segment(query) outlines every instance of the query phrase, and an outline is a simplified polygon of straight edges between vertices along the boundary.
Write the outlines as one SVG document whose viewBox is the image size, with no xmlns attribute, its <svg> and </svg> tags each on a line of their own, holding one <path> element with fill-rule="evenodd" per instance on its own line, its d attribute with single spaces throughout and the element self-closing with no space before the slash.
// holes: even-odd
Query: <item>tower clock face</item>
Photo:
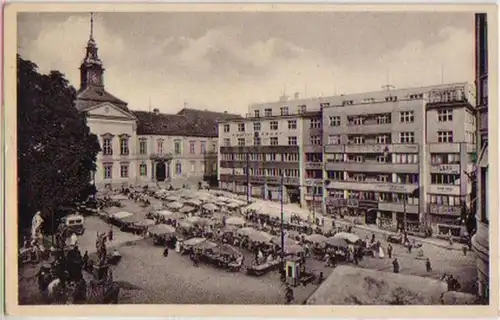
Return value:
<svg viewBox="0 0 500 320">
<path fill-rule="evenodd" d="M 99 84 L 99 75 L 97 73 L 91 72 L 90 75 L 90 82 L 94 84 Z"/>
</svg>

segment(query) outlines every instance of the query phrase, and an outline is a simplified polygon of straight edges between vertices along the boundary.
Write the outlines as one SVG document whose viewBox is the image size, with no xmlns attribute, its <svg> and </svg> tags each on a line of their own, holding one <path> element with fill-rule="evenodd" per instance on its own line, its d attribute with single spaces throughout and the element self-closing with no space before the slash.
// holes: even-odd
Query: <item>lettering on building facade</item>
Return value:
<svg viewBox="0 0 500 320">
<path fill-rule="evenodd" d="M 462 208 L 459 206 L 447 206 L 441 205 L 431 204 L 429 210 L 431 214 L 448 215 L 460 216 Z"/>
</svg>

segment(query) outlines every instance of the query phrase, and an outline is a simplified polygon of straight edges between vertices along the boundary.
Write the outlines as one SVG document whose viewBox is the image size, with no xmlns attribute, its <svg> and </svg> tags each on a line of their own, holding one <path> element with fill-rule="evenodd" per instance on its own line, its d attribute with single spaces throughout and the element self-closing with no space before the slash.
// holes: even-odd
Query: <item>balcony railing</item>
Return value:
<svg viewBox="0 0 500 320">
<path fill-rule="evenodd" d="M 418 185 L 414 184 L 407 184 L 385 183 L 381 182 L 373 183 L 356 182 L 336 181 L 332 181 L 326 186 L 329 188 L 347 190 L 363 191 L 384 192 L 399 193 L 410 194 L 414 192 L 418 189 Z"/>
<path fill-rule="evenodd" d="M 347 144 L 325 145 L 325 153 L 385 153 L 383 152 L 392 153 L 419 153 L 419 148 L 418 144 L 368 144 Z"/>
<path fill-rule="evenodd" d="M 395 172 L 400 173 L 419 173 L 419 164 L 405 164 L 383 163 L 365 163 L 343 162 L 327 162 L 325 165 L 325 169 L 329 171 L 342 171 L 365 172 L 391 173 Z"/>
<path fill-rule="evenodd" d="M 306 161 L 305 164 L 305 169 L 321 169 L 323 168 L 323 164 L 322 162 L 318 162 Z"/>
</svg>

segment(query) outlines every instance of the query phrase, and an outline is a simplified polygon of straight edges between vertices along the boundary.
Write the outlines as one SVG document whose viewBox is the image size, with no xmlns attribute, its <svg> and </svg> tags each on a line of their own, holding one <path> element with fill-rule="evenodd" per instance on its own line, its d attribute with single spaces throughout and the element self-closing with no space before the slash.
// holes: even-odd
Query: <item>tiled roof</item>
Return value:
<svg viewBox="0 0 500 320">
<path fill-rule="evenodd" d="M 137 133 L 140 135 L 171 135 L 186 136 L 209 137 L 217 137 L 217 122 L 223 118 L 227 118 L 242 117 L 234 114 L 221 113 L 191 109 L 183 109 L 177 114 L 166 114 L 142 111 L 132 111 L 138 119 L 138 124 Z"/>
<path fill-rule="evenodd" d="M 218 121 L 239 118 L 243 116 L 235 114 L 231 114 L 224 112 L 216 112 L 205 110 L 192 109 L 188 108 L 184 108 L 176 114 L 184 116 L 194 123 L 204 134 L 210 136 L 217 137 L 218 133 L 217 131 L 218 125 Z"/>
<path fill-rule="evenodd" d="M 100 103 L 104 102 L 108 102 L 112 103 L 118 107 L 122 108 L 125 111 L 130 112 L 127 107 L 127 103 L 119 99 L 108 92 L 103 88 L 94 86 L 90 86 L 80 90 L 77 94 L 77 101 L 83 102 L 76 105 L 81 110 L 86 109 Z"/>
</svg>

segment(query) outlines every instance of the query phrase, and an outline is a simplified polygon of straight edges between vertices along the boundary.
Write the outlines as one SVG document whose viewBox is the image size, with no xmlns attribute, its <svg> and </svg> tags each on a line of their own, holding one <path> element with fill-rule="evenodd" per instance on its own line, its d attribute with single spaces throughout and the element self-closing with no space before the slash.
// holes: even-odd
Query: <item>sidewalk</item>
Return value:
<svg viewBox="0 0 500 320">
<path fill-rule="evenodd" d="M 425 243 L 436 246 L 442 248 L 450 250 L 462 251 L 463 244 L 454 242 L 452 246 L 447 241 L 435 238 L 422 238 L 409 235 L 408 238 L 416 241 L 421 243 Z M 381 229 L 375 226 L 361 225 L 354 225 L 354 228 L 374 233 L 382 234 L 387 235 L 394 234 L 394 232 L 389 231 Z M 284 204 L 285 211 L 300 212 L 306 215 L 310 215 L 311 213 L 308 209 L 302 208 L 300 206 L 293 204 Z M 325 225 L 330 226 L 332 219 L 331 217 L 325 216 L 320 213 L 316 213 L 316 218 L 325 218 Z M 336 219 L 335 222 L 336 224 L 347 225 L 352 225 L 351 221 L 345 220 Z M 266 201 L 268 206 L 275 207 L 280 206 L 279 202 L 274 202 Z M 265 201 L 261 199 L 257 200 Z"/>
</svg>

